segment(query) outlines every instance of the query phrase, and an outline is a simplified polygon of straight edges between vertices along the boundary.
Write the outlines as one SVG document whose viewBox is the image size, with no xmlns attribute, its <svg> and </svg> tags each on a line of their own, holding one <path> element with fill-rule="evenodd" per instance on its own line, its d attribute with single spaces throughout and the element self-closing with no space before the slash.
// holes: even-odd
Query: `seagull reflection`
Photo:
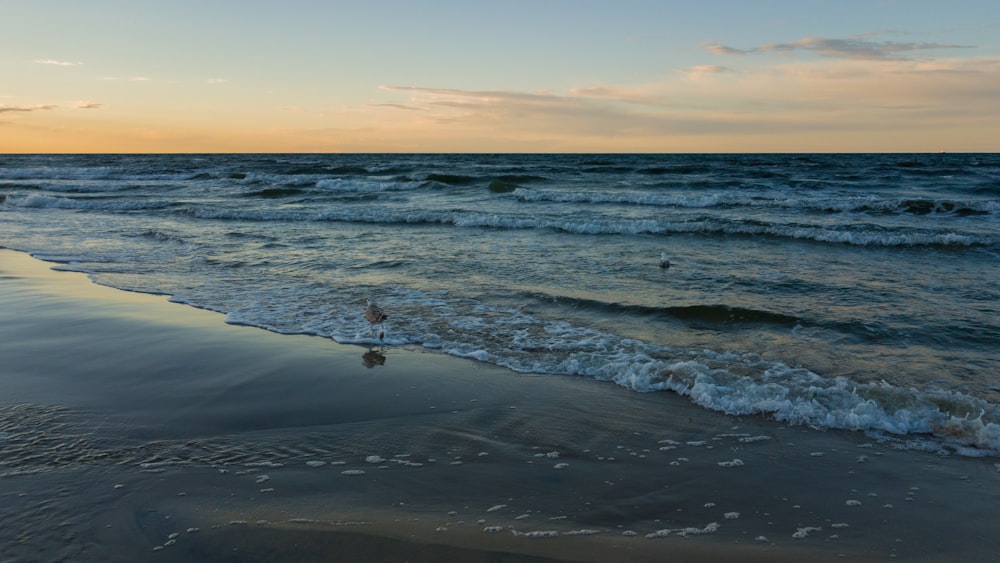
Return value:
<svg viewBox="0 0 1000 563">
<path fill-rule="evenodd" d="M 372 368 L 385 365 L 386 357 L 380 350 L 374 349 L 370 349 L 362 355 L 362 362 L 365 367 Z"/>
</svg>

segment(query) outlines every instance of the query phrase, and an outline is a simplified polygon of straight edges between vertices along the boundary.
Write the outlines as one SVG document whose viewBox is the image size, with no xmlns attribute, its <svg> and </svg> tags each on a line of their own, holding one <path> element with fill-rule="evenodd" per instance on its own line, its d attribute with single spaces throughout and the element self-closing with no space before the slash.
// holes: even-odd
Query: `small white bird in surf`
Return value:
<svg viewBox="0 0 1000 563">
<path fill-rule="evenodd" d="M 662 268 L 669 268 L 670 264 L 666 251 L 662 251 L 660 256 L 659 267 Z"/>
<path fill-rule="evenodd" d="M 365 318 L 370 324 L 370 329 L 373 335 L 374 333 L 374 325 L 379 324 L 381 328 L 379 336 L 380 340 L 384 340 L 385 332 L 384 323 L 388 316 L 370 297 L 367 301 L 367 306 L 365 310 Z"/>
</svg>

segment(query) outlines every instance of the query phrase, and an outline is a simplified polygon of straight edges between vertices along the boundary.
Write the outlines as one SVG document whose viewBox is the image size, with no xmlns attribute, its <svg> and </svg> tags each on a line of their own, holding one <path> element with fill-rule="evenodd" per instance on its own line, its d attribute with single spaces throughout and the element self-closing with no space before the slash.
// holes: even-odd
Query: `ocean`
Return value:
<svg viewBox="0 0 1000 563">
<path fill-rule="evenodd" d="M 63 269 L 85 272 L 97 283 L 129 291 L 168 295 L 173 302 L 224 313 L 226 322 L 287 334 L 308 334 L 366 348 L 415 347 L 544 377 L 583 377 L 617 383 L 621 393 L 678 393 L 704 409 L 821 429 L 858 431 L 894 446 L 960 456 L 1000 456 L 1000 154 L 571 155 L 235 154 L 231 155 L 0 155 L 0 246 L 30 253 Z M 389 315 L 382 340 L 363 315 L 366 299 L 373 298 Z"/>
</svg>

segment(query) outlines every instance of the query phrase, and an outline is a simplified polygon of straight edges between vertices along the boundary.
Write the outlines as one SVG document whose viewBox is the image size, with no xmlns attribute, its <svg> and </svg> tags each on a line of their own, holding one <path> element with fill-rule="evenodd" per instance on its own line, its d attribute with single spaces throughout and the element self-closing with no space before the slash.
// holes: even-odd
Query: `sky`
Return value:
<svg viewBox="0 0 1000 563">
<path fill-rule="evenodd" d="M 1000 3 L 995 0 L 648 0 L 441 0 L 279 0 L 0 0 L 0 153 L 395 152 L 1000 152 Z"/>
</svg>

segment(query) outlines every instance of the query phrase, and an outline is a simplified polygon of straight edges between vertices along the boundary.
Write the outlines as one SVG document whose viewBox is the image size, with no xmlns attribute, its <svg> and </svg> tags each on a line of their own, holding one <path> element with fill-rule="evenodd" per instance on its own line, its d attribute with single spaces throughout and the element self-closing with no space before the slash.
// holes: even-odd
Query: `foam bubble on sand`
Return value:
<svg viewBox="0 0 1000 563">
<path fill-rule="evenodd" d="M 366 472 L 363 470 L 355 469 L 353 470 L 346 470 L 341 472 L 342 475 L 351 476 L 355 476 L 364 475 Z"/>
<path fill-rule="evenodd" d="M 307 460 L 306 465 L 313 468 L 320 467 L 326 465 L 326 462 L 322 461 L 311 460 L 313 461 L 308 461 Z"/>
<path fill-rule="evenodd" d="M 507 505 L 505 504 L 500 504 L 493 506 L 486 510 L 487 514 L 488 513 L 496 512 L 503 509 L 507 507 Z"/>
<path fill-rule="evenodd" d="M 761 435 L 758 436 L 752 436 L 740 438 L 738 442 L 745 443 L 751 443 L 759 441 L 771 440 L 771 436 Z"/>
<path fill-rule="evenodd" d="M 675 534 L 684 538 L 691 535 L 703 535 L 717 532 L 720 527 L 718 523 L 714 522 L 708 524 L 703 528 L 698 528 L 692 527 L 676 529 L 661 529 L 646 535 L 646 539 L 652 539 L 666 537 L 672 534 Z"/>
<path fill-rule="evenodd" d="M 728 520 L 738 519 L 740 516 L 740 512 L 728 512 L 724 514 L 724 518 Z"/>
<path fill-rule="evenodd" d="M 546 538 L 557 537 L 560 533 L 557 531 L 542 531 L 520 532 L 516 530 L 512 530 L 512 532 L 515 536 L 519 536 L 533 538 Z"/>
<path fill-rule="evenodd" d="M 381 456 L 375 455 L 370 455 L 365 458 L 365 461 L 369 463 L 375 464 L 383 462 L 384 460 Z"/>
<path fill-rule="evenodd" d="M 713 533 L 719 530 L 719 523 L 713 522 L 700 529 L 691 527 L 675 532 L 682 537 L 686 537 L 689 535 L 700 535 Z"/>
<path fill-rule="evenodd" d="M 855 507 L 856 506 L 860 506 L 863 504 L 859 501 L 854 499 L 851 499 L 846 501 L 846 505 L 849 506 Z"/>
<path fill-rule="evenodd" d="M 498 533 L 502 531 L 504 527 L 498 526 L 487 526 L 489 527 L 484 527 L 483 532 L 490 533 Z"/>
<path fill-rule="evenodd" d="M 256 478 L 256 483 L 259 484 L 263 483 L 269 480 L 270 478 L 268 475 L 264 474 L 261 475 Z"/>
<path fill-rule="evenodd" d="M 554 466 L 554 469 L 559 470 L 567 469 L 569 467 L 569 463 L 559 463 Z"/>
<path fill-rule="evenodd" d="M 173 464 L 170 462 L 156 462 L 154 463 L 144 463 L 140 464 L 141 469 L 139 470 L 143 473 L 161 473 L 166 471 L 165 467 Z"/>
<path fill-rule="evenodd" d="M 821 531 L 823 527 L 805 527 L 801 528 L 798 528 L 796 532 L 791 537 L 798 539 L 803 539 L 807 537 L 810 533 L 815 532 Z"/>
<path fill-rule="evenodd" d="M 730 461 L 726 461 L 718 462 L 719 466 L 728 468 L 735 467 L 743 466 L 744 462 L 739 459 L 734 459 Z"/>
<path fill-rule="evenodd" d="M 596 535 L 601 533 L 601 530 L 585 529 L 581 529 L 579 530 L 574 530 L 568 531 L 563 533 L 563 535 L 570 536 L 575 536 Z"/>
<path fill-rule="evenodd" d="M 284 466 L 283 463 L 268 461 L 261 461 L 259 462 L 252 462 L 244 464 L 245 466 L 250 467 L 280 468 Z"/>
</svg>

